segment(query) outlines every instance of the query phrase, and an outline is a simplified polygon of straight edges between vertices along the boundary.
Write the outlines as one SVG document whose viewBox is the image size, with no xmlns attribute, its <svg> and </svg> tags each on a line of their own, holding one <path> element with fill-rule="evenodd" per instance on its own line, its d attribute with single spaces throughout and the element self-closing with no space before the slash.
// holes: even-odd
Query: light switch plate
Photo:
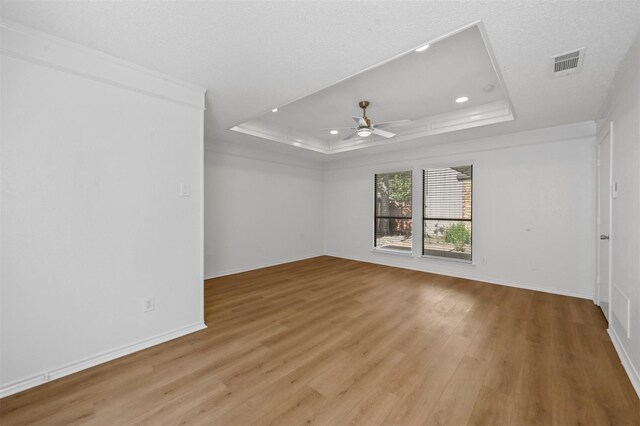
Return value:
<svg viewBox="0 0 640 426">
<path fill-rule="evenodd" d="M 190 185 L 188 184 L 183 183 L 181 184 L 180 185 L 180 196 L 185 197 L 189 197 L 190 195 Z"/>
</svg>

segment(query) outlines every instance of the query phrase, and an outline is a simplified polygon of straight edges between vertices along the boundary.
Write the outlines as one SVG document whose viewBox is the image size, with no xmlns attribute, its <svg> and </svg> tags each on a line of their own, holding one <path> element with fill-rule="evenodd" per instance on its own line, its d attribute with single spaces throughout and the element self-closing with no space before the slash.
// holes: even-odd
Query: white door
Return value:
<svg viewBox="0 0 640 426">
<path fill-rule="evenodd" d="M 598 261 L 597 268 L 598 272 L 596 293 L 597 297 L 597 301 L 608 321 L 610 318 L 610 302 L 611 298 L 610 283 L 610 253 L 611 205 L 612 201 L 611 196 L 611 127 L 599 141 L 598 146 L 598 238 L 597 245 Z"/>
</svg>

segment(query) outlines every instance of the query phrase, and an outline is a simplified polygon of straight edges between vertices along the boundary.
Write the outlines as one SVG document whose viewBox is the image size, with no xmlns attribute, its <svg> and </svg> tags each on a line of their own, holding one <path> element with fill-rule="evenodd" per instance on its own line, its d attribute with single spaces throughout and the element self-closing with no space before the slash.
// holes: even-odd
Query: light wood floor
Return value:
<svg viewBox="0 0 640 426">
<path fill-rule="evenodd" d="M 206 320 L 208 329 L 0 400 L 0 420 L 3 426 L 18 424 L 150 424 L 303 425 L 446 424 L 524 425 L 529 424 L 640 424 L 640 404 L 606 334 L 603 317 L 590 301 L 327 257 L 322 257 L 207 281 L 206 286 Z"/>
</svg>

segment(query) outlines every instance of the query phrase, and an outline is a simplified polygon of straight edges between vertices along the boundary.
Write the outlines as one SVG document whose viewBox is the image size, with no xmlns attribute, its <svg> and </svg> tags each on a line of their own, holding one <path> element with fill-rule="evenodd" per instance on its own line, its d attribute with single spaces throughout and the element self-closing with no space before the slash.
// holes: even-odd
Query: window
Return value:
<svg viewBox="0 0 640 426">
<path fill-rule="evenodd" d="M 423 255 L 435 256 L 443 258 L 457 259 L 472 262 L 472 164 L 453 167 L 430 168 L 423 171 Z"/>
<path fill-rule="evenodd" d="M 375 203 L 374 236 L 374 247 L 406 251 L 410 252 L 412 248 L 412 171 L 402 171 L 392 173 L 376 174 L 374 179 Z"/>
</svg>

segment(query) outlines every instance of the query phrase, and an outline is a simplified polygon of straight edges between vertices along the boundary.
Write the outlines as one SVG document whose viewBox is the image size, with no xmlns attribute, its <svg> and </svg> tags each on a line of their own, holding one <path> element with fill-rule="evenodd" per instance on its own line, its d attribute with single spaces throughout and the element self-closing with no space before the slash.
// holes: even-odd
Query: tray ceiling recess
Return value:
<svg viewBox="0 0 640 426">
<path fill-rule="evenodd" d="M 417 47 L 309 95 L 284 105 L 274 105 L 272 110 L 235 126 L 231 130 L 297 147 L 327 154 L 337 153 L 384 144 L 394 144 L 422 137 L 514 120 L 514 112 L 480 21 Z M 371 124 L 400 121 L 383 129 L 395 135 L 390 137 L 373 132 L 366 136 L 353 135 L 359 124 L 353 117 L 363 117 L 360 101 L 369 101 L 366 114 Z M 370 132 L 357 132 L 366 135 Z"/>
</svg>

